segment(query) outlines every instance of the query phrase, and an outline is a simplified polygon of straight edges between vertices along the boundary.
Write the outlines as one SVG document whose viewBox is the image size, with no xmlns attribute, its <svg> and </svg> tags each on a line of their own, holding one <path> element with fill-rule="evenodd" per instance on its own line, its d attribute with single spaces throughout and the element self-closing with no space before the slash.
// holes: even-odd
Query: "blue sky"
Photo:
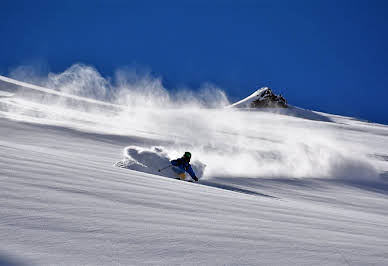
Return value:
<svg viewBox="0 0 388 266">
<path fill-rule="evenodd" d="M 88 0 L 76 1 L 13 1 L 2 0 L 0 11 L 0 74 L 6 75 L 14 68 L 24 64 L 46 66 L 46 71 L 61 72 L 73 64 L 79 62 L 94 66 L 105 76 L 112 76 L 115 70 L 124 66 L 135 66 L 151 69 L 155 74 L 163 77 L 164 85 L 170 90 L 184 85 L 196 90 L 203 82 L 211 82 L 224 89 L 232 101 L 247 96 L 260 86 L 268 85 L 274 88 L 275 92 L 282 93 L 291 104 L 305 108 L 358 117 L 369 120 L 388 124 L 387 100 L 388 96 L 388 17 L 388 1 L 346 1 L 279 1 L 115 1 Z"/>
</svg>

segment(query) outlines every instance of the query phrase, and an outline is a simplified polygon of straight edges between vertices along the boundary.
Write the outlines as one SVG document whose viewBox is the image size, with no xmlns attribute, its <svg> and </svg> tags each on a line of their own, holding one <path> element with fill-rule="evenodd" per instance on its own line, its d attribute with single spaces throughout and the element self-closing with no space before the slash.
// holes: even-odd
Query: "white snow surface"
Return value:
<svg viewBox="0 0 388 266">
<path fill-rule="evenodd" d="M 48 96 L 50 89 L 35 91 L 34 87 L 2 79 L 0 99 L 0 265 L 388 265 L 388 127 L 351 118 L 314 112 L 299 109 L 296 116 L 265 111 L 255 112 L 201 106 L 202 101 L 193 101 L 183 108 L 170 97 L 162 103 L 148 95 L 128 91 L 130 103 L 147 101 L 147 105 L 126 105 L 121 100 L 119 108 L 117 100 L 104 105 L 67 94 Z M 184 182 L 158 175 L 156 170 L 169 160 L 181 156 L 186 149 L 192 152 L 194 164 L 201 177 L 199 183 Z M 130 158 L 136 162 L 137 168 L 126 169 L 113 166 L 116 162 Z"/>
</svg>

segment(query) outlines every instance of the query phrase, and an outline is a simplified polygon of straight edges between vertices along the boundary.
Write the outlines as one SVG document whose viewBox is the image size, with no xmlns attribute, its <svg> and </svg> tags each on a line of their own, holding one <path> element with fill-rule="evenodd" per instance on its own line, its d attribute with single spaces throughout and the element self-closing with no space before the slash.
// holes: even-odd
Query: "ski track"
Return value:
<svg viewBox="0 0 388 266">
<path fill-rule="evenodd" d="M 384 177 L 388 171 L 386 147 L 388 130 L 386 126 L 368 123 L 344 117 L 298 110 L 302 118 L 273 114 L 269 116 L 252 112 L 227 113 L 234 122 L 236 118 L 257 119 L 268 125 L 274 118 L 281 126 L 279 130 L 308 128 L 322 137 L 334 135 L 340 144 L 349 143 L 361 148 L 356 151 L 365 152 L 373 166 L 379 169 L 381 178 L 355 177 L 350 165 L 340 170 L 346 174 L 346 178 L 329 178 L 270 176 L 259 177 L 221 175 L 203 179 L 197 184 L 112 166 L 116 162 L 123 159 L 123 148 L 130 146 L 149 147 L 159 145 L 171 148 L 176 144 L 180 153 L 187 140 L 180 135 L 184 131 L 156 131 L 147 124 L 130 125 L 122 132 L 108 124 L 103 129 L 94 122 L 100 119 L 103 126 L 107 118 L 92 112 L 83 115 L 73 110 L 63 113 L 65 106 L 55 107 L 37 103 L 20 102 L 11 89 L 0 97 L 0 265 L 388 265 L 388 184 Z M 280 133 L 270 134 L 273 127 L 251 126 L 246 133 L 220 123 L 223 128 L 217 129 L 214 136 L 198 131 L 199 139 L 214 138 L 221 142 L 209 142 L 207 148 L 211 153 L 222 145 L 221 141 L 237 139 L 230 147 L 249 149 L 248 140 L 255 144 L 281 145 L 284 141 Z M 279 159 L 286 154 L 280 149 L 276 152 L 261 151 L 261 158 Z M 317 153 L 313 150 L 315 141 L 305 148 L 313 163 Z M 358 169 L 370 174 L 367 165 Z M 38 87 L 39 93 L 47 93 L 47 89 Z M 170 136 L 176 136 L 175 143 L 167 140 Z M 50 109 L 61 116 L 51 117 Z M 315 121 L 321 116 L 326 117 L 325 121 Z M 71 97 L 57 92 L 56 96 Z M 221 113 L 209 111 L 217 117 Z"/>
</svg>

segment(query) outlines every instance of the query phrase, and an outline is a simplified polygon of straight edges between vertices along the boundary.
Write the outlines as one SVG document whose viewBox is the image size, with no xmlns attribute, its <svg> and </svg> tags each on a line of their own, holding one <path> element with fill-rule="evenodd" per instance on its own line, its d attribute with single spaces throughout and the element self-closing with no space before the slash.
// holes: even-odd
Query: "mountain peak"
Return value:
<svg viewBox="0 0 388 266">
<path fill-rule="evenodd" d="M 288 107 L 287 102 L 283 96 L 274 94 L 270 88 L 268 87 L 263 87 L 257 90 L 249 96 L 231 105 L 230 107 L 241 108 L 286 108 Z"/>
</svg>

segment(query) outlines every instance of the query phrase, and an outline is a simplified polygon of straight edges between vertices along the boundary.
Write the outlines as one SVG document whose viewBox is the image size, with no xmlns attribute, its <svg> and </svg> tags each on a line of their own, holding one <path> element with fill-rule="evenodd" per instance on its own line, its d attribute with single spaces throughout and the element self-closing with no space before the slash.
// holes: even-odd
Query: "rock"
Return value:
<svg viewBox="0 0 388 266">
<path fill-rule="evenodd" d="M 259 91 L 261 92 L 257 95 L 257 99 L 256 99 L 251 102 L 249 107 L 254 108 L 277 108 L 281 107 L 282 108 L 286 108 L 288 107 L 287 102 L 283 96 L 274 94 L 270 88 L 265 88 Z"/>
</svg>

